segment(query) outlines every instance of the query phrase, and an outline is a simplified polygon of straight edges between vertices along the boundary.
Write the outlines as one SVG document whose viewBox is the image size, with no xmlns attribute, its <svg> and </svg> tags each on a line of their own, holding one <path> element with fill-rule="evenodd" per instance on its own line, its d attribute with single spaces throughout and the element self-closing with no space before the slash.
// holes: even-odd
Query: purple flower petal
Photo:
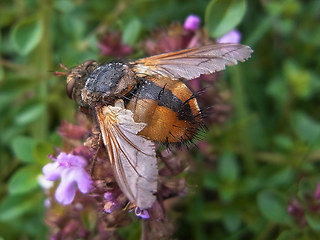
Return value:
<svg viewBox="0 0 320 240">
<path fill-rule="evenodd" d="M 83 169 L 78 169 L 76 173 L 78 174 L 75 179 L 75 180 L 77 183 L 79 190 L 83 193 L 88 193 L 92 187 L 92 181 L 90 175 Z"/>
<path fill-rule="evenodd" d="M 141 209 L 137 207 L 135 210 L 135 212 L 136 216 L 137 216 L 143 219 L 149 219 L 150 217 L 148 211 L 144 209 Z"/>
<path fill-rule="evenodd" d="M 43 172 L 47 180 L 57 180 L 60 176 L 61 181 L 56 191 L 55 196 L 58 202 L 65 204 L 70 204 L 73 200 L 75 196 L 76 190 L 77 185 L 81 193 L 88 193 L 92 186 L 92 181 L 90 176 L 84 168 L 87 164 L 86 159 L 80 156 L 75 155 L 71 154 L 67 154 L 63 152 L 61 152 L 56 159 L 52 158 L 52 160 L 56 162 L 50 163 L 43 167 Z"/>
<path fill-rule="evenodd" d="M 198 16 L 194 15 L 189 15 L 186 19 L 184 25 L 184 29 L 186 30 L 195 31 L 199 28 L 200 22 L 200 18 Z"/>
<path fill-rule="evenodd" d="M 87 162 L 83 157 L 75 155 L 69 154 L 67 154 L 63 152 L 61 152 L 58 156 L 56 160 L 57 161 L 58 161 L 61 166 L 68 167 L 72 166 L 81 167 L 85 167 L 87 164 Z"/>
<path fill-rule="evenodd" d="M 104 199 L 108 201 L 114 200 L 115 196 L 114 193 L 110 192 L 105 192 L 104 195 Z"/>
<path fill-rule="evenodd" d="M 55 196 L 56 200 L 60 203 L 64 205 L 70 204 L 73 200 L 75 196 L 76 187 L 74 182 L 70 182 L 66 179 L 62 178 L 62 179 L 56 191 Z"/>
<path fill-rule="evenodd" d="M 53 181 L 57 180 L 61 175 L 61 173 L 63 169 L 61 168 L 59 168 L 59 163 L 57 162 L 53 162 L 55 163 L 49 163 L 45 165 L 42 169 L 42 171 L 44 175 L 46 180 Z"/>
<path fill-rule="evenodd" d="M 235 30 L 232 30 L 221 37 L 216 39 L 216 42 L 219 43 L 240 43 L 241 39 L 241 34 L 238 30 L 234 29 Z"/>
</svg>

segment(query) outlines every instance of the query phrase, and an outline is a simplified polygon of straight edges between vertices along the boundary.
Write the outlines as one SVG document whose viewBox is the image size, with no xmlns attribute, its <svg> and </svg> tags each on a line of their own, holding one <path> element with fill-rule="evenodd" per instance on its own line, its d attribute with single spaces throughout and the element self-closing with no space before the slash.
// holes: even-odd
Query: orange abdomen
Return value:
<svg viewBox="0 0 320 240">
<path fill-rule="evenodd" d="M 140 85 L 127 105 L 127 109 L 131 110 L 134 114 L 134 120 L 137 122 L 142 122 L 148 124 L 139 134 L 149 139 L 161 142 L 179 142 L 189 140 L 194 136 L 201 123 L 201 114 L 197 102 L 192 93 L 184 83 L 180 81 L 162 77 L 147 79 Z"/>
</svg>

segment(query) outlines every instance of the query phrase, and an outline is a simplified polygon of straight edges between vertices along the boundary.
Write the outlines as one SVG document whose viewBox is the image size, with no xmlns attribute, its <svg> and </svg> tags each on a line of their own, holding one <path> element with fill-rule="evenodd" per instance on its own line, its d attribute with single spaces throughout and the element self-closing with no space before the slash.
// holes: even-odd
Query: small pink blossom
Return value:
<svg viewBox="0 0 320 240">
<path fill-rule="evenodd" d="M 122 34 L 118 32 L 111 33 L 107 32 L 98 43 L 98 47 L 100 50 L 100 54 L 102 55 L 116 57 L 122 57 L 130 55 L 133 51 L 131 47 L 127 45 L 122 43 Z"/>
<path fill-rule="evenodd" d="M 287 208 L 288 213 L 297 221 L 298 221 L 301 226 L 303 226 L 307 225 L 307 221 L 306 220 L 304 211 L 301 205 L 298 201 L 299 200 L 294 199 L 290 201 L 290 203 Z"/>
<path fill-rule="evenodd" d="M 241 39 L 241 34 L 238 30 L 234 29 L 235 30 L 232 30 L 221 37 L 216 39 L 216 42 L 219 43 L 240 43 Z"/>
<path fill-rule="evenodd" d="M 88 131 L 88 130 L 85 126 L 77 125 L 70 123 L 66 121 L 63 121 L 58 129 L 58 132 L 60 136 L 67 137 L 73 139 L 82 139 Z"/>
<path fill-rule="evenodd" d="M 199 28 L 200 22 L 200 18 L 198 16 L 194 15 L 189 15 L 186 19 L 184 23 L 184 29 L 187 30 L 191 31 L 195 31 Z"/>
<path fill-rule="evenodd" d="M 81 193 L 88 193 L 92 186 L 92 181 L 90 175 L 86 171 L 84 167 L 87 165 L 87 161 L 83 157 L 71 154 L 67 154 L 63 152 L 61 152 L 56 159 L 49 157 L 55 162 L 49 163 L 43 167 L 42 171 L 46 179 L 50 181 L 54 181 L 60 178 L 62 179 L 56 191 L 55 196 L 56 200 L 60 203 L 65 205 L 70 204 L 73 200 L 75 196 L 76 190 L 76 185 Z"/>
<path fill-rule="evenodd" d="M 320 181 L 317 185 L 317 186 L 314 193 L 314 197 L 316 200 L 320 200 Z"/>
</svg>

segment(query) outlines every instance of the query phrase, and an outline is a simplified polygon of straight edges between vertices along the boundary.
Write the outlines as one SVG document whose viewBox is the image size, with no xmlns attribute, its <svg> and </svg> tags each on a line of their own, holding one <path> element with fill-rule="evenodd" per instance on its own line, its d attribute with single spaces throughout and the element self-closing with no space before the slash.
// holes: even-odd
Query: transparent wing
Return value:
<svg viewBox="0 0 320 240">
<path fill-rule="evenodd" d="M 170 78 L 177 79 L 181 78 L 188 79 L 193 79 L 198 77 L 202 74 L 208 74 L 223 70 L 227 66 L 237 65 L 238 61 L 242 62 L 248 59 L 253 51 L 249 46 L 239 44 L 225 43 L 216 44 L 182 50 L 180 51 L 162 54 L 140 59 L 132 63 L 134 65 L 133 70 L 138 74 L 142 74 L 150 75 L 159 74 Z"/>
<path fill-rule="evenodd" d="M 133 115 L 131 111 L 124 109 L 123 106 L 105 106 L 101 108 L 97 107 L 96 109 L 102 135 L 104 143 L 107 149 L 116 180 L 120 188 L 128 199 L 142 209 L 146 209 L 151 207 L 155 200 L 155 194 L 157 190 L 157 181 L 158 171 L 154 143 L 136 134 L 139 132 L 145 127 L 145 123 L 135 123 L 133 119 Z"/>
</svg>

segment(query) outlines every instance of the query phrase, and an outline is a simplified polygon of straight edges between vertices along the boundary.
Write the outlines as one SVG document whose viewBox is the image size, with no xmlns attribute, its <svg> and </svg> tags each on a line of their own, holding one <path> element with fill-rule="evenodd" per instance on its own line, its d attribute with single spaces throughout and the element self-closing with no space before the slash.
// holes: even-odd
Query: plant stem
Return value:
<svg viewBox="0 0 320 240">
<path fill-rule="evenodd" d="M 52 6 L 52 0 L 44 0 L 40 2 L 40 20 L 43 28 L 41 41 L 36 49 L 34 62 L 37 67 L 39 71 L 39 75 L 36 79 L 37 85 L 36 93 L 38 97 L 42 102 L 46 103 L 48 96 L 48 86 L 49 72 L 52 56 L 51 52 L 50 37 L 50 18 Z M 35 138 L 42 139 L 46 139 L 48 132 L 48 114 L 47 103 L 46 105 L 46 109 L 44 112 L 34 124 L 33 126 L 32 133 Z"/>
<path fill-rule="evenodd" d="M 232 82 L 231 80 L 233 90 L 236 119 L 237 122 L 241 122 L 249 118 L 249 111 L 246 105 L 246 101 L 242 83 L 240 71 L 238 67 L 234 67 L 232 73 Z M 249 172 L 255 172 L 256 166 L 253 156 L 253 150 L 252 141 L 250 135 L 250 130 L 248 125 L 244 125 L 237 133 L 239 142 L 242 146 L 242 153 L 246 169 Z"/>
</svg>

